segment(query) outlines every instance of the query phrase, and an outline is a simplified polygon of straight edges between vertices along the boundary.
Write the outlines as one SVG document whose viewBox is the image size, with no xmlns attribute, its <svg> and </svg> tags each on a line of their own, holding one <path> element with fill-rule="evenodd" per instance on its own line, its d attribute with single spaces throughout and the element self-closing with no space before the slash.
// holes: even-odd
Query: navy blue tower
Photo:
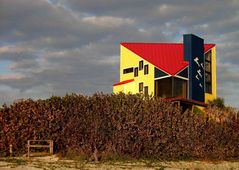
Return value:
<svg viewBox="0 0 239 170">
<path fill-rule="evenodd" d="M 205 97 L 204 96 L 204 70 L 204 41 L 203 39 L 192 34 L 187 34 L 183 36 L 184 50 L 184 60 L 189 62 L 189 99 L 195 100 L 197 101 L 204 102 Z"/>
</svg>

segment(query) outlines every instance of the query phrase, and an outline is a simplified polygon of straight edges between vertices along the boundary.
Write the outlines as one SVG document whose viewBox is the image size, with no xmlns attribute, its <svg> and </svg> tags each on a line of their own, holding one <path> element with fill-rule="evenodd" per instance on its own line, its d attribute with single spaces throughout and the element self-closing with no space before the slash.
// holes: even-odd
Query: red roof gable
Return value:
<svg viewBox="0 0 239 170">
<path fill-rule="evenodd" d="M 122 43 L 120 44 L 136 54 L 152 64 L 171 75 L 174 75 L 179 71 L 188 66 L 188 61 L 184 61 L 184 51 L 183 44 L 181 43 Z M 208 51 L 210 49 L 216 45 L 214 44 L 205 44 L 204 47 L 204 52 Z"/>
<path fill-rule="evenodd" d="M 204 53 L 205 53 L 215 46 L 215 44 L 204 44 Z"/>
</svg>

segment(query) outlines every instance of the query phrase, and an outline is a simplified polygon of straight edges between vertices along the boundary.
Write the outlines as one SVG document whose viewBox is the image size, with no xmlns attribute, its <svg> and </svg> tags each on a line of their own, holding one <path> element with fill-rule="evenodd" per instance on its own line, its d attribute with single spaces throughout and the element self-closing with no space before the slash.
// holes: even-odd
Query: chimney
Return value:
<svg viewBox="0 0 239 170">
<path fill-rule="evenodd" d="M 188 82 L 189 88 L 189 93 L 188 98 L 194 100 L 202 102 L 204 102 L 204 40 L 201 38 L 195 35 L 191 34 L 185 34 L 184 36 L 183 34 L 184 54 L 184 60 L 189 62 L 189 84 Z"/>
</svg>

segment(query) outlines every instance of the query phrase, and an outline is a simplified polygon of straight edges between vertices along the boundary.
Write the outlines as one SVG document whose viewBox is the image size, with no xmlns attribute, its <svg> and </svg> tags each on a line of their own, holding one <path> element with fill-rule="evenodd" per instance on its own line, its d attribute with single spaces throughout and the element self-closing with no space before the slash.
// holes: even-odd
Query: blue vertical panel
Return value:
<svg viewBox="0 0 239 170">
<path fill-rule="evenodd" d="M 192 34 L 188 34 L 184 35 L 184 59 L 189 62 L 189 99 L 195 100 L 197 101 L 204 102 L 204 54 L 204 41 L 203 39 Z"/>
</svg>

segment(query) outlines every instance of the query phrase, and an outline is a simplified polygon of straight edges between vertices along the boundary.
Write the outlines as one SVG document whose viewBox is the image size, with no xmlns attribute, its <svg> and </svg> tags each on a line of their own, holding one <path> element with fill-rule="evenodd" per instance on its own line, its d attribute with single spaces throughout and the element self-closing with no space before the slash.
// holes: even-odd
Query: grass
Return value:
<svg viewBox="0 0 239 170">
<path fill-rule="evenodd" d="M 120 157 L 119 158 L 106 161 L 107 160 L 97 162 L 85 160 L 80 157 L 75 156 L 74 159 L 55 159 L 55 156 L 53 161 L 49 159 L 45 159 L 41 157 L 38 157 L 27 159 L 23 157 L 17 158 L 0 158 L 0 167 L 16 168 L 18 167 L 25 168 L 29 167 L 42 169 L 47 170 L 58 170 L 62 169 L 67 170 L 90 169 L 88 170 L 105 169 L 130 169 L 135 170 L 146 169 L 154 169 L 161 170 L 169 168 L 202 170 L 207 169 L 217 169 L 221 170 L 228 169 L 238 169 L 239 165 L 239 160 L 229 161 L 197 161 L 159 161 L 146 159 L 138 160 L 134 159 L 130 159 L 126 160 Z"/>
<path fill-rule="evenodd" d="M 24 166 L 28 163 L 26 161 L 22 159 L 19 159 L 7 157 L 5 158 L 0 159 L 0 163 L 2 161 L 6 163 L 4 164 L 0 164 L 0 167 L 7 167 L 5 166 L 13 168 L 20 166 Z"/>
<path fill-rule="evenodd" d="M 19 159 L 7 157 L 5 158 L 0 159 L 0 161 L 3 161 L 7 163 L 14 164 L 18 165 L 18 166 L 27 164 L 27 161 L 22 159 Z"/>
</svg>

